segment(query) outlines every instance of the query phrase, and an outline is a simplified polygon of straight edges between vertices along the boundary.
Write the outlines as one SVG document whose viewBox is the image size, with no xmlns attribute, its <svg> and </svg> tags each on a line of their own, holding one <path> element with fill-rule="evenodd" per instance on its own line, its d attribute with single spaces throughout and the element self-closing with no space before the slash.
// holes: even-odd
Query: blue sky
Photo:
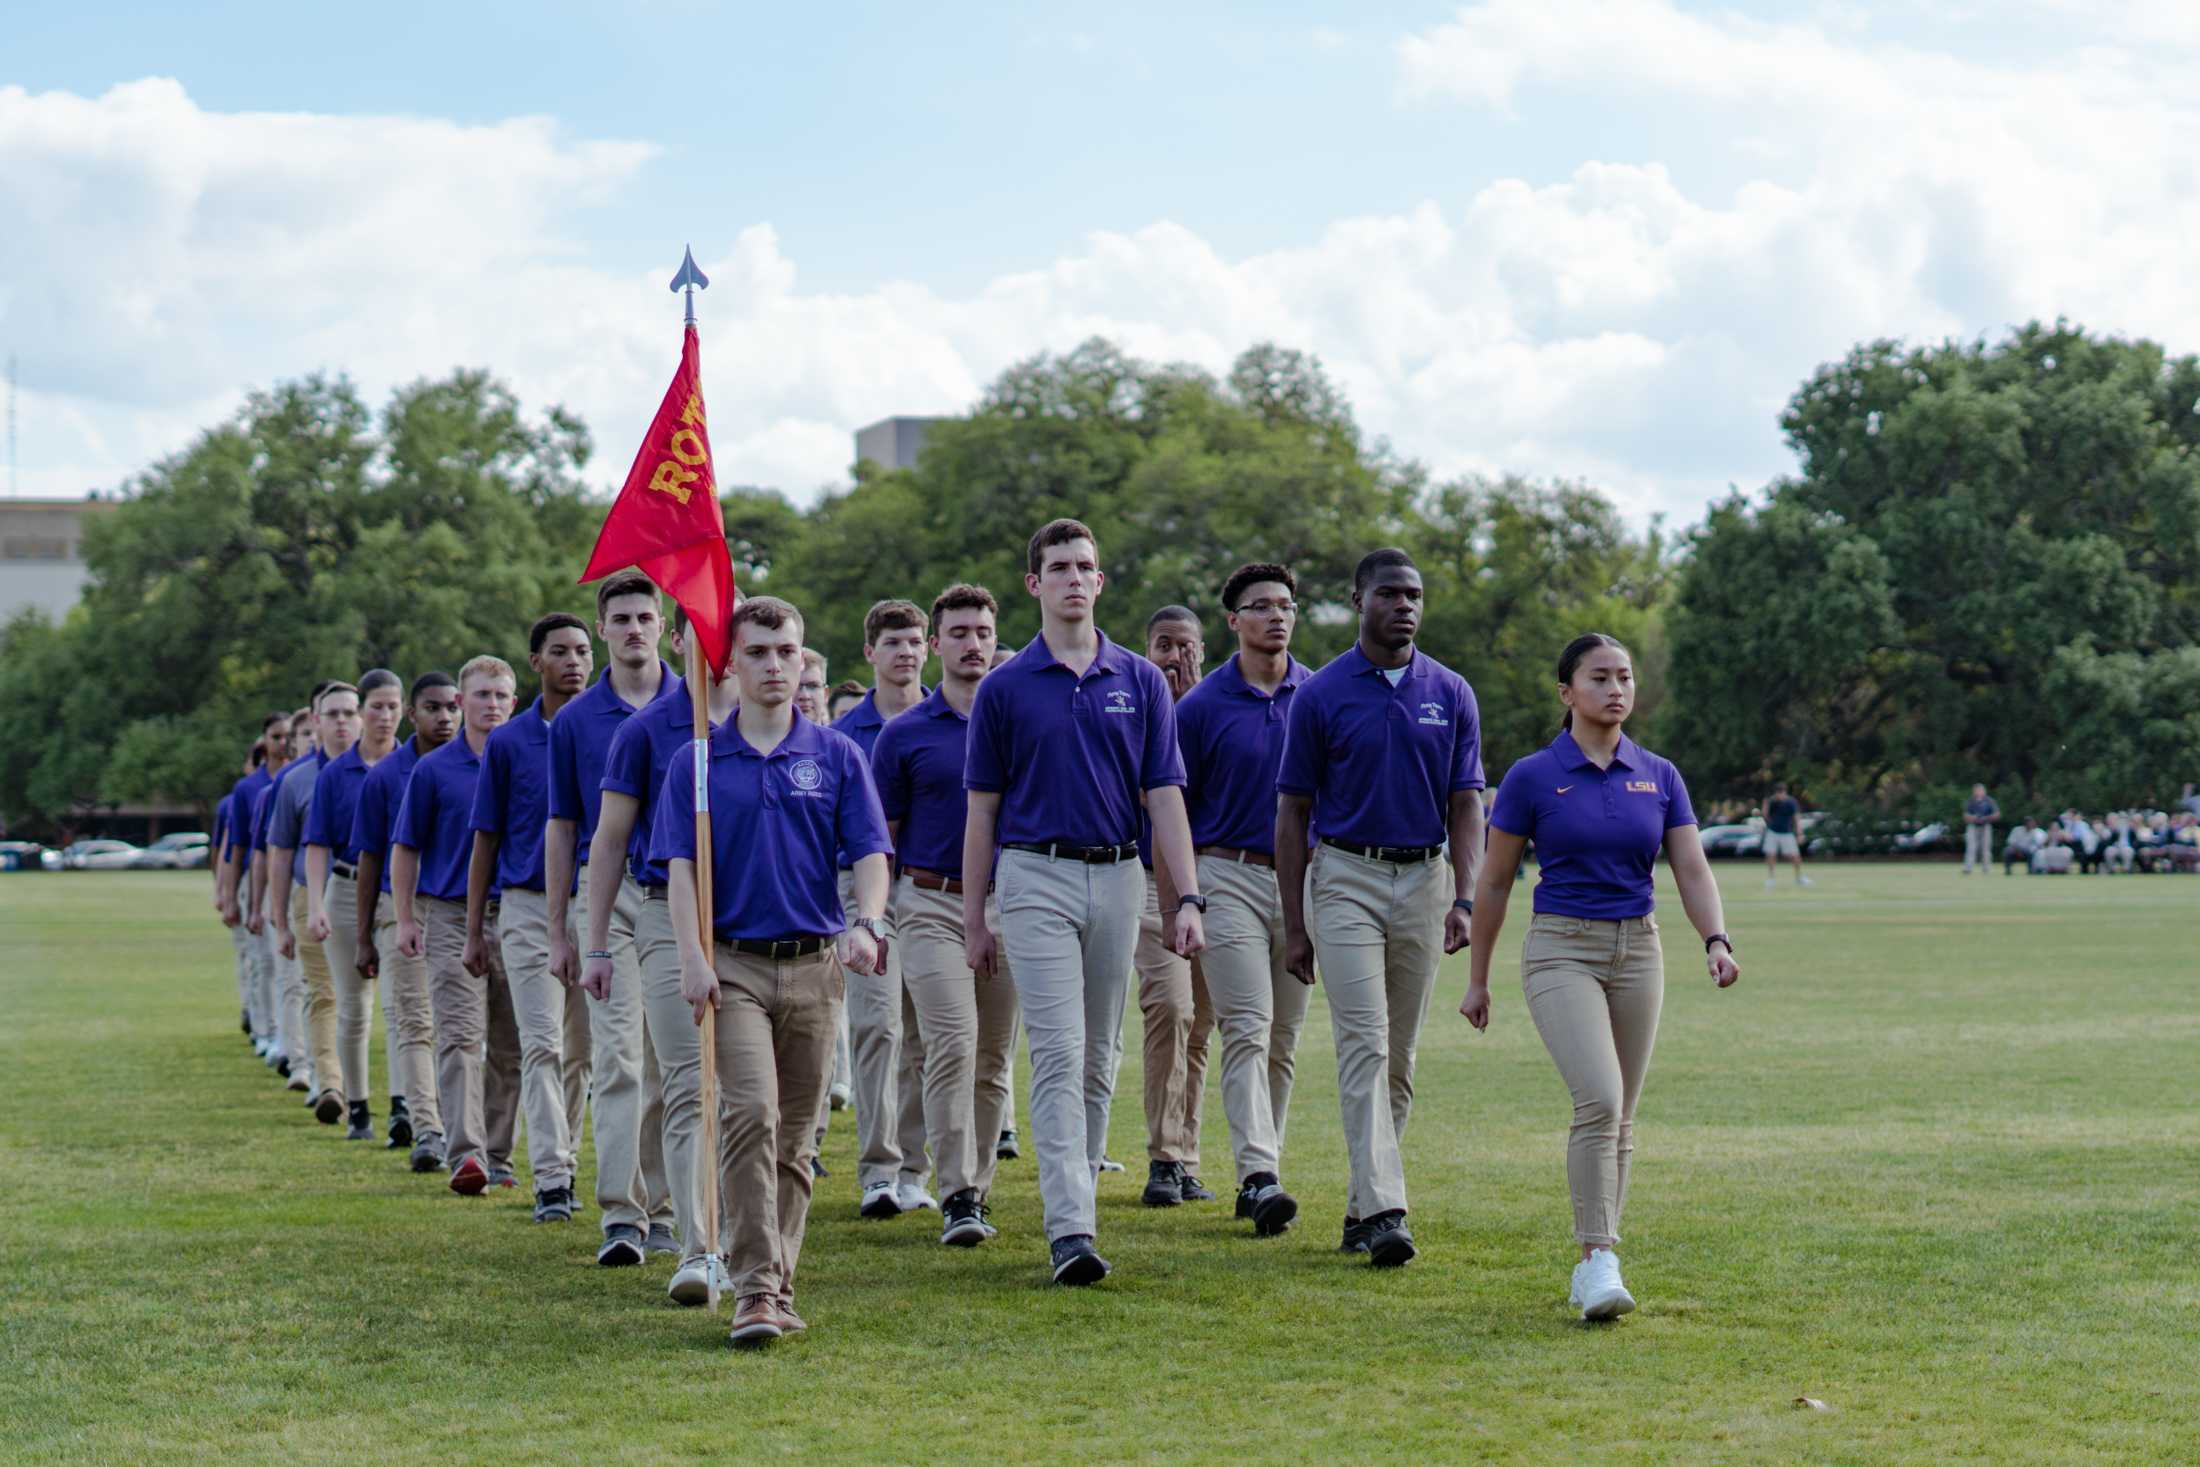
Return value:
<svg viewBox="0 0 2200 1467">
<path fill-rule="evenodd" d="M 719 283 L 706 302 L 706 373 L 726 476 L 775 483 L 802 499 L 845 475 L 848 432 L 889 411 L 952 411 L 1009 361 L 1105 330 L 1142 352 L 1214 365 L 1263 336 L 1320 352 L 1376 429 L 1438 470 L 1589 478 L 1635 514 L 1691 520 L 1730 482 L 1752 489 L 1787 466 L 1773 418 L 1802 375 L 1865 335 L 1990 335 L 2039 314 L 2200 346 L 2200 308 L 2176 261 L 2199 219 L 2189 144 L 2200 7 L 2158 2 L 1683 5 L 1666 0 L 1487 0 L 1487 4 L 1038 7 L 383 6 L 49 7 L 13 18 L 0 60 L 0 213 L 28 224 L 0 234 L 0 344 L 23 357 L 25 491 L 64 492 L 121 480 L 272 379 L 318 368 L 349 371 L 370 391 L 463 362 L 497 369 L 534 405 L 565 400 L 591 419 L 613 479 L 670 363 L 661 283 L 689 239 Z"/>
</svg>

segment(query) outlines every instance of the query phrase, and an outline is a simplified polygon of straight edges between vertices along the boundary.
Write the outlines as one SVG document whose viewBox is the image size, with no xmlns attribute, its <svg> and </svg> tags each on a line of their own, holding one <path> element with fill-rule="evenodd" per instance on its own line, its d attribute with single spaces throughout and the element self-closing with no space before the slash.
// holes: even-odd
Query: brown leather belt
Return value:
<svg viewBox="0 0 2200 1467">
<path fill-rule="evenodd" d="M 953 895 L 961 895 L 965 889 L 963 879 L 919 868 L 903 867 L 901 874 L 919 889 L 942 892 Z"/>
<path fill-rule="evenodd" d="M 1275 864 L 1273 856 L 1268 853 L 1224 846 L 1212 845 L 1196 847 L 1196 855 L 1209 856 L 1267 868 L 1273 870 Z"/>
</svg>

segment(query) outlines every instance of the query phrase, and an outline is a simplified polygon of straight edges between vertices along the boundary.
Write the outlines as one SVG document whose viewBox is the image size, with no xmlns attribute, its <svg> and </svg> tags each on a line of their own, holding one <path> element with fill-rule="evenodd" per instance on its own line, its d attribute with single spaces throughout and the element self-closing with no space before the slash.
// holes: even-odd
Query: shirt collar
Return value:
<svg viewBox="0 0 2200 1467">
<path fill-rule="evenodd" d="M 797 710 L 789 733 L 769 755 L 761 754 L 740 734 L 737 718 L 728 718 L 713 731 L 710 741 L 712 758 L 743 757 L 769 759 L 789 755 L 815 755 L 823 753 L 827 746 L 827 730 L 808 720 Z"/>
<path fill-rule="evenodd" d="M 914 712 L 921 713 L 936 719 L 967 722 L 966 716 L 955 709 L 944 696 L 944 686 L 933 690 Z"/>
<path fill-rule="evenodd" d="M 1581 748 L 1568 727 L 1562 731 L 1549 747 L 1563 768 L 1573 770 L 1597 768 Z M 1638 771 L 1644 766 L 1644 755 L 1640 747 L 1623 732 L 1610 767 Z"/>
<path fill-rule="evenodd" d="M 1361 652 L 1359 644 L 1356 640 L 1342 656 L 1352 660 L 1347 664 L 1354 676 L 1369 675 L 1380 677 L 1388 684 L 1388 670 L 1379 668 Z M 1393 686 L 1403 687 L 1417 681 L 1423 656 L 1416 646 L 1404 667 L 1402 674 Z"/>
<path fill-rule="evenodd" d="M 1104 632 L 1097 632 L 1098 651 L 1086 675 L 1090 676 L 1102 672 L 1120 672 L 1128 659 L 1133 655 L 1120 645 L 1111 641 Z M 1058 666 L 1067 669 L 1052 653 L 1042 633 L 1034 637 L 1017 659 L 1030 658 L 1036 671 Z"/>
<path fill-rule="evenodd" d="M 1264 700 L 1268 697 L 1254 689 L 1242 672 L 1240 653 L 1233 653 L 1214 675 L 1224 690 Z M 1287 673 L 1276 691 L 1296 690 L 1311 674 L 1311 670 L 1295 658 L 1287 656 Z"/>
<path fill-rule="evenodd" d="M 659 659 L 659 680 L 654 690 L 639 707 L 627 704 L 613 685 L 611 674 L 608 669 L 581 695 L 573 700 L 572 706 L 587 703 L 591 709 L 609 716 L 624 716 L 637 712 L 666 697 L 680 680 L 668 663 Z"/>
</svg>

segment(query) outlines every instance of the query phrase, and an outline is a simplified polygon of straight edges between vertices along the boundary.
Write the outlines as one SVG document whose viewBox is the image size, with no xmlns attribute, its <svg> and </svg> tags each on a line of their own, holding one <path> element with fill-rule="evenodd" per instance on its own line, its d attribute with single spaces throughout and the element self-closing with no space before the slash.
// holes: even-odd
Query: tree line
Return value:
<svg viewBox="0 0 2200 1467">
<path fill-rule="evenodd" d="M 1731 492 L 1687 535 L 1628 525 L 1594 486 L 1511 477 L 1438 479 L 1361 430 L 1345 397 L 1311 356 L 1266 344 L 1247 350 L 1225 375 L 1136 360 L 1102 339 L 1012 366 L 967 413 L 935 426 L 915 467 L 856 466 L 852 484 L 802 510 L 770 489 L 721 490 L 738 580 L 796 601 L 837 676 L 859 675 L 862 614 L 881 595 L 928 599 L 953 580 L 978 580 L 1002 595 L 1005 643 L 1036 634 L 1037 606 L 1019 591 L 1030 528 L 1059 513 L 1093 525 L 1110 579 L 1099 616 L 1109 635 L 1138 646 L 1147 612 L 1175 601 L 1203 614 L 1213 664 L 1231 648 L 1216 596 L 1230 569 L 1249 559 L 1291 564 L 1301 580 L 1300 656 L 1316 666 L 1350 643 L 1349 572 L 1366 548 L 1400 544 L 1421 563 L 1429 596 L 1422 646 L 1475 684 L 1492 778 L 1553 734 L 1555 652 L 1580 630 L 1609 631 L 1635 649 L 1644 692 L 1635 731 L 1681 763 L 1702 803 L 1752 797 L 1783 778 L 1820 804 L 1943 817 L 1974 779 L 1994 785 L 2008 809 L 2164 801 L 2200 762 L 2200 361 L 2060 325 L 2024 327 L 1999 343 L 1865 344 L 1804 382 L 1781 418 L 1801 471 L 1750 497 Z M 104 803 L 175 798 L 208 805 L 232 782 L 248 731 L 323 675 L 384 664 L 408 675 L 491 650 L 522 667 L 526 626 L 546 610 L 589 611 L 589 591 L 572 583 L 605 512 L 588 429 L 560 409 L 534 417 L 485 372 L 404 386 L 375 414 L 343 378 L 311 377 L 271 389 L 127 486 L 120 508 L 85 525 L 88 589 L 59 625 L 27 613 L 0 630 L 0 818 L 62 832 Z"/>
</svg>

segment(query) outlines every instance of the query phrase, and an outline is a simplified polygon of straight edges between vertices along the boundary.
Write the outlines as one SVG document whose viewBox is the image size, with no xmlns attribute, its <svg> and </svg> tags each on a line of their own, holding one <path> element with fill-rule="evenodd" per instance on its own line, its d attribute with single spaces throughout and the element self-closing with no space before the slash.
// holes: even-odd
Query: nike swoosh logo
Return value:
<svg viewBox="0 0 2200 1467">
<path fill-rule="evenodd" d="M 1563 786 L 1556 789 L 1557 794 L 1562 795 L 1568 792 L 1574 786 Z"/>
</svg>

